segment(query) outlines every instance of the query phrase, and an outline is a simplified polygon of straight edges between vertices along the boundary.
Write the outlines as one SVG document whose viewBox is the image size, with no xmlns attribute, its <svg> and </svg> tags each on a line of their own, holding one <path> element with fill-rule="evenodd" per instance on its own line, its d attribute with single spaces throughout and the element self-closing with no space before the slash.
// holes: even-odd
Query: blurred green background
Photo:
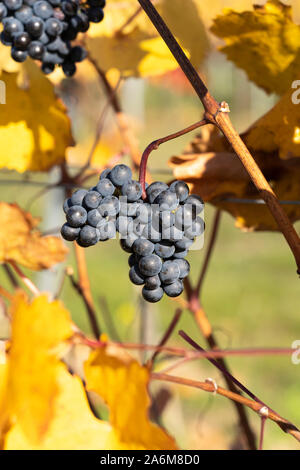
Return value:
<svg viewBox="0 0 300 470">
<path fill-rule="evenodd" d="M 299 314 L 299 282 L 293 257 L 282 235 L 278 233 L 244 233 L 234 227 L 234 221 L 228 214 L 223 213 L 217 242 L 203 288 L 203 305 L 221 347 L 228 348 L 282 347 L 289 348 L 294 340 L 300 339 Z M 140 288 L 132 286 L 128 278 L 128 255 L 122 251 L 115 240 L 87 249 L 87 260 L 91 284 L 101 330 L 107 332 L 108 326 L 101 299 L 105 298 L 110 315 L 121 340 L 157 344 L 177 308 L 174 302 L 164 298 L 158 305 L 147 305 L 141 301 Z M 152 390 L 156 392 L 162 387 L 171 390 L 172 394 L 161 419 L 162 424 L 174 435 L 183 448 L 200 449 L 225 449 L 239 444 L 236 414 L 231 403 L 224 398 L 184 387 L 155 383 Z M 202 111 L 198 101 L 189 90 L 176 88 L 162 81 L 146 83 L 139 80 L 131 80 L 121 90 L 121 99 L 126 112 L 132 116 L 142 149 L 152 140 L 184 127 L 199 119 Z M 254 393 L 279 413 L 300 426 L 299 388 L 300 366 L 293 365 L 289 356 L 253 357 L 229 358 L 230 367 L 234 375 Z M 237 71 L 218 54 L 213 54 L 203 72 L 213 92 L 219 100 L 224 99 L 230 103 L 233 120 L 239 130 L 243 130 L 273 105 L 276 99 L 267 96 L 249 83 L 243 73 Z M 63 221 L 61 205 L 63 191 L 53 190 L 32 201 L 41 187 L 21 182 L 22 176 L 9 172 L 1 172 L 0 192 L 1 200 L 16 202 L 24 209 L 30 207 L 34 215 L 42 216 L 42 229 L 55 231 Z M 95 119 L 104 102 L 97 84 L 78 83 L 74 80 L 65 80 L 59 92 L 68 104 L 77 140 L 94 129 Z M 152 155 L 149 167 L 155 179 L 169 180 L 173 177 L 166 163 L 171 155 L 180 153 L 193 136 L 189 135 L 165 145 Z M 81 300 L 66 278 L 61 297 L 70 311 L 76 324 L 86 332 L 91 333 L 86 312 Z M 176 369 L 171 373 L 201 380 L 212 376 L 220 385 L 224 383 L 216 369 L 202 359 Z M 272 422 L 266 424 L 265 449 L 297 449 L 299 444 L 290 436 L 286 435 Z M 49 290 L 55 293 L 61 281 L 64 266 L 59 266 L 48 272 L 34 274 L 27 272 L 43 290 Z M 185 347 L 184 342 L 178 337 L 177 330 L 183 329 L 202 345 L 206 346 L 190 314 L 184 312 L 169 344 Z M 203 250 L 190 252 L 188 259 L 192 265 L 191 277 L 196 281 L 206 248 L 206 242 Z M 208 204 L 205 209 L 206 241 L 210 232 L 215 209 Z M 88 101 L 100 104 L 80 108 L 88 85 L 89 89 Z M 29 180 L 42 183 L 49 181 L 48 175 L 36 174 Z M 254 430 L 258 433 L 260 424 L 258 417 L 249 411 Z M 76 269 L 71 245 L 68 263 Z M 0 283 L 8 287 L 7 280 L 1 268 Z M 58 175 L 54 170 L 50 179 L 54 182 Z M 158 364 L 158 369 L 168 365 L 165 361 Z M 113 121 L 112 115 L 107 123 L 107 130 Z"/>
</svg>

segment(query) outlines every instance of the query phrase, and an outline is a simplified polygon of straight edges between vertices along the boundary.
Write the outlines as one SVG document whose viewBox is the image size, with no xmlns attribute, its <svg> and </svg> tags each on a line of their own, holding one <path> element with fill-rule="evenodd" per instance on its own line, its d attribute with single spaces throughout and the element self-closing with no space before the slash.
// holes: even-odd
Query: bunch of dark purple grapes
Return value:
<svg viewBox="0 0 300 470">
<path fill-rule="evenodd" d="M 103 9 L 105 5 L 105 0 L 4 0 L 0 2 L 0 20 L 4 26 L 0 39 L 3 44 L 11 47 L 11 57 L 18 62 L 24 62 L 28 56 L 35 60 L 40 60 L 42 64 L 41 69 L 46 75 L 54 71 L 56 65 L 61 66 L 66 76 L 72 76 L 76 70 L 76 62 L 81 62 L 87 55 L 85 49 L 80 46 L 72 46 L 71 42 L 77 37 L 78 33 L 88 31 L 91 22 L 96 23 L 101 21 L 104 16 Z"/>
<path fill-rule="evenodd" d="M 189 194 L 189 189 L 186 183 L 182 181 L 175 181 L 169 186 L 162 182 L 155 182 L 146 187 L 146 198 L 142 199 L 142 188 L 140 183 L 132 179 L 132 173 L 129 167 L 122 164 L 103 171 L 96 186 L 88 190 L 80 189 L 64 202 L 64 209 L 67 221 L 62 227 L 61 232 L 63 238 L 69 241 L 76 241 L 81 247 L 87 247 L 108 239 L 115 238 L 118 231 L 121 245 L 124 251 L 130 253 L 129 262 L 130 269 L 129 274 L 130 280 L 136 285 L 144 285 L 142 292 L 144 299 L 150 302 L 157 302 L 163 297 L 164 293 L 171 297 L 178 297 L 183 292 L 183 280 L 189 273 L 191 267 L 185 258 L 196 237 L 202 235 L 204 231 L 204 222 L 200 216 L 204 207 L 203 201 L 197 196 Z"/>
</svg>

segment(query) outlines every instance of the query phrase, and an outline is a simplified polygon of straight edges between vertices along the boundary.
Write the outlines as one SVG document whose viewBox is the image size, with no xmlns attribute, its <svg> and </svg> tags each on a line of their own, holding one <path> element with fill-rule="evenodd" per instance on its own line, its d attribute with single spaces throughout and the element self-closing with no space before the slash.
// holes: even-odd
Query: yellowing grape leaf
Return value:
<svg viewBox="0 0 300 470">
<path fill-rule="evenodd" d="M 145 77 L 160 75 L 168 71 L 176 69 L 178 65 L 167 47 L 143 11 L 127 24 L 127 22 L 138 9 L 138 5 L 135 0 L 126 0 L 122 3 L 112 0 L 106 7 L 105 17 L 103 22 L 92 27 L 89 32 L 86 42 L 89 52 L 102 70 L 106 72 L 114 68 L 118 69 L 123 76 L 141 76 Z M 175 0 L 171 2 L 167 0 L 159 0 L 156 5 L 163 15 L 165 20 L 171 27 L 174 34 L 183 47 L 195 66 L 199 67 L 208 51 L 209 43 L 195 0 L 186 0 L 184 9 L 180 0 Z"/>
<path fill-rule="evenodd" d="M 32 61 L 28 61 L 23 66 L 23 88 L 18 83 L 18 73 L 9 73 L 2 71 L 0 79 L 4 81 L 6 86 L 6 105 L 1 105 L 0 126 L 0 168 L 4 167 L 22 172 L 27 171 L 48 171 L 52 166 L 63 162 L 66 147 L 73 144 L 70 126 L 70 122 L 63 104 L 55 95 L 52 84 Z"/>
<path fill-rule="evenodd" d="M 150 398 L 148 392 L 150 373 L 147 367 L 141 365 L 129 355 L 120 350 L 113 350 L 110 346 L 93 351 L 85 364 L 85 375 L 88 390 L 92 390 L 100 395 L 108 406 L 110 411 L 110 422 L 115 432 L 118 439 L 126 449 L 163 449 L 165 450 L 177 448 L 173 439 L 169 436 L 159 427 L 150 421 L 148 415 L 150 403 Z"/>
<path fill-rule="evenodd" d="M 295 24 L 292 19 L 292 7 L 284 4 L 278 0 L 270 0 L 263 6 L 253 5 L 254 11 L 246 11 L 239 13 L 232 10 L 225 10 L 224 14 L 217 16 L 211 29 L 214 34 L 225 40 L 226 45 L 220 49 L 236 65 L 244 70 L 252 81 L 269 93 L 275 92 L 282 95 L 290 88 L 293 81 L 299 77 L 300 71 L 300 26 Z"/>
<path fill-rule="evenodd" d="M 24 293 L 19 291 L 13 300 L 10 311 L 12 320 L 12 326 L 11 345 L 8 353 L 6 394 L 2 394 L 2 403 L 0 403 L 0 409 L 10 416 L 11 421 L 17 420 L 25 435 L 35 443 L 39 442 L 47 430 L 52 418 L 55 399 L 59 392 L 59 385 L 56 379 L 61 364 L 55 355 L 54 350 L 62 342 L 72 336 L 73 332 L 69 313 L 59 301 L 49 302 L 46 295 L 42 295 L 29 302 Z"/>
<path fill-rule="evenodd" d="M 259 199 L 258 193 L 237 156 L 233 153 L 231 148 L 224 138 L 218 135 L 214 129 L 208 138 L 197 137 L 193 140 L 183 155 L 172 157 L 169 163 L 173 169 L 174 175 L 177 179 L 182 179 L 188 182 L 193 192 L 199 194 L 203 199 L 228 212 L 236 218 L 236 226 L 245 230 L 278 230 L 278 226 L 266 205 L 262 204 L 252 204 L 251 200 Z M 300 199 L 300 161 L 296 158 L 285 160 L 279 159 L 279 147 L 267 153 L 256 149 L 254 140 L 252 148 L 248 143 L 251 152 L 279 199 L 293 201 Z M 295 203 L 282 206 L 293 223 L 300 219 L 300 206 Z M 252 131 L 251 127 L 248 132 L 240 136 L 246 142 Z M 233 199 L 246 199 L 245 203 L 230 201 Z M 259 134 L 259 126 L 256 130 Z"/>
<path fill-rule="evenodd" d="M 246 136 L 245 140 L 246 144 L 258 151 L 270 152 L 279 151 L 279 157 L 283 159 L 287 159 L 295 157 L 300 157 L 300 105 L 293 104 L 292 99 L 293 90 L 289 90 L 274 107 L 255 123 L 251 127 Z"/>
<path fill-rule="evenodd" d="M 47 269 L 55 264 L 63 261 L 68 251 L 60 238 L 53 236 L 42 236 L 35 228 L 38 223 L 38 219 L 32 217 L 30 213 L 24 211 L 17 205 L 0 202 L 0 218 L 2 222 L 0 229 L 0 263 L 14 261 L 34 270 Z"/>
</svg>

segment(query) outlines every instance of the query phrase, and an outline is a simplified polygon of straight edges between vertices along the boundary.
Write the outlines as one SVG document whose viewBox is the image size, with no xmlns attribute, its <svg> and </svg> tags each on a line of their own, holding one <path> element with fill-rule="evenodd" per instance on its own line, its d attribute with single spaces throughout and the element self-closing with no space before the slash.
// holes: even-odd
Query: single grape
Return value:
<svg viewBox="0 0 300 470">
<path fill-rule="evenodd" d="M 139 239 L 135 240 L 132 246 L 133 252 L 141 256 L 147 256 L 152 254 L 154 250 L 154 244 L 150 241 L 144 238 L 137 238 Z"/>
<path fill-rule="evenodd" d="M 141 273 L 139 269 L 138 265 L 135 265 L 131 267 L 129 273 L 129 277 L 132 283 L 136 285 L 141 285 L 145 283 L 144 278 Z"/>
<path fill-rule="evenodd" d="M 16 62 L 20 62 L 20 63 L 25 61 L 28 55 L 26 51 L 15 49 L 17 48 L 12 48 L 11 51 L 11 56 Z"/>
<path fill-rule="evenodd" d="M 61 230 L 61 234 L 64 239 L 68 241 L 75 241 L 78 236 L 80 231 L 80 227 L 74 228 L 76 227 L 72 227 L 66 223 L 62 226 Z"/>
<path fill-rule="evenodd" d="M 189 204 L 193 206 L 193 213 L 194 217 L 202 212 L 204 208 L 204 203 L 202 199 L 199 196 L 195 195 L 191 195 L 186 199 L 185 204 Z"/>
<path fill-rule="evenodd" d="M 149 302 L 154 303 L 160 301 L 163 296 L 164 292 L 162 288 L 160 287 L 159 287 L 155 289 L 147 289 L 145 285 L 142 290 L 142 294 L 144 299 Z"/>
<path fill-rule="evenodd" d="M 29 34 L 25 32 L 21 32 L 21 33 L 16 34 L 14 38 L 14 44 L 15 48 L 21 51 L 26 51 L 31 40 Z"/>
<path fill-rule="evenodd" d="M 157 275 L 161 271 L 162 263 L 161 258 L 154 254 L 150 254 L 152 255 L 144 256 L 142 257 L 139 262 L 139 266 L 141 273 L 145 276 L 152 276 Z"/>
<path fill-rule="evenodd" d="M 99 206 L 99 210 L 100 214 L 104 217 L 117 215 L 119 212 L 120 207 L 120 203 L 118 198 L 114 196 L 105 196 L 101 201 Z"/>
<path fill-rule="evenodd" d="M 133 253 L 129 256 L 128 261 L 128 263 L 130 267 L 131 267 L 138 264 L 140 257 L 134 253 Z"/>
<path fill-rule="evenodd" d="M 53 9 L 49 2 L 41 0 L 42 1 L 36 1 L 33 5 L 33 10 L 36 16 L 37 16 L 43 19 L 46 19 L 51 17 L 53 13 Z"/>
<path fill-rule="evenodd" d="M 97 23 L 101 22 L 104 16 L 104 11 L 98 8 L 89 8 L 87 11 L 89 20 L 92 22 Z"/>
<path fill-rule="evenodd" d="M 22 5 L 22 0 L 4 0 L 4 2 L 6 6 L 9 10 L 18 10 Z"/>
<path fill-rule="evenodd" d="M 99 240 L 99 234 L 96 228 L 89 225 L 86 225 L 80 229 L 79 240 L 83 245 L 88 246 L 95 245 Z"/>
<path fill-rule="evenodd" d="M 103 224 L 102 222 L 101 224 L 97 226 L 98 231 L 99 229 L 100 236 L 100 240 L 103 241 L 110 239 L 112 239 L 116 237 L 116 227 L 114 222 L 112 221 L 108 221 Z"/>
<path fill-rule="evenodd" d="M 177 280 L 171 284 L 164 285 L 163 289 L 166 294 L 170 297 L 176 297 L 180 295 L 183 291 L 184 286 L 183 285 L 182 281 L 179 279 Z"/>
<path fill-rule="evenodd" d="M 180 269 L 178 264 L 174 261 L 168 260 L 163 263 L 162 266 L 159 276 L 160 276 L 161 281 L 164 285 L 173 283 L 174 282 L 179 278 L 180 273 Z"/>
<path fill-rule="evenodd" d="M 183 181 L 174 181 L 170 186 L 170 190 L 173 192 L 175 192 L 178 198 L 180 203 L 185 202 L 189 195 L 189 188 L 187 184 Z"/>
<path fill-rule="evenodd" d="M 161 286 L 161 282 L 159 276 L 160 275 L 154 275 L 156 276 L 145 277 L 145 288 L 151 290 L 159 288 Z"/>
<path fill-rule="evenodd" d="M 109 178 L 114 185 L 119 187 L 123 186 L 127 182 L 131 181 L 132 177 L 132 173 L 131 169 L 127 166 L 123 164 L 119 164 L 112 168 L 109 174 Z"/>
<path fill-rule="evenodd" d="M 38 38 L 42 35 L 44 28 L 44 23 L 42 19 L 36 16 L 33 16 L 27 21 L 25 26 L 28 33 L 34 38 Z"/>
<path fill-rule="evenodd" d="M 45 51 L 44 45 L 39 41 L 33 41 L 29 44 L 28 49 L 28 53 L 31 58 L 37 60 L 42 59 L 43 56 Z"/>
<path fill-rule="evenodd" d="M 128 202 L 134 202 L 140 199 L 140 198 L 142 194 L 142 188 L 139 182 L 132 180 L 127 182 L 122 186 L 122 195 L 127 197 Z"/>
<path fill-rule="evenodd" d="M 188 276 L 188 275 L 190 271 L 190 265 L 188 261 L 184 259 L 177 259 L 173 261 L 179 266 L 180 271 L 179 278 L 182 279 Z"/>
<path fill-rule="evenodd" d="M 61 22 L 56 18 L 48 18 L 45 23 L 45 29 L 46 33 L 50 36 L 55 37 L 61 34 L 63 30 L 63 26 Z"/>
<path fill-rule="evenodd" d="M 22 7 L 15 12 L 15 17 L 24 24 L 33 16 L 33 11 L 31 7 L 27 5 L 22 5 Z"/>
<path fill-rule="evenodd" d="M 89 210 L 98 208 L 100 203 L 102 202 L 101 197 L 98 191 L 89 190 L 85 195 L 83 199 L 82 203 L 85 208 Z"/>
<path fill-rule="evenodd" d="M 177 251 L 179 251 L 188 250 L 193 243 L 195 241 L 192 239 L 190 239 L 184 236 L 183 237 L 182 239 L 175 242 L 175 246 Z"/>
<path fill-rule="evenodd" d="M 178 207 L 179 201 L 177 196 L 176 193 L 169 190 L 167 190 L 160 192 L 160 194 L 155 198 L 154 203 L 159 205 L 160 212 L 161 211 L 172 211 L 176 209 Z"/>
<path fill-rule="evenodd" d="M 9 18 L 5 18 L 3 21 L 4 30 L 3 30 L 6 35 L 11 38 L 15 35 L 24 31 L 24 27 L 20 20 L 15 19 L 17 18 L 10 17 Z"/>
<path fill-rule="evenodd" d="M 83 200 L 85 196 L 88 192 L 87 190 L 83 189 L 79 189 L 74 192 L 71 197 L 71 201 L 72 205 L 82 205 Z"/>
<path fill-rule="evenodd" d="M 70 207 L 66 214 L 67 221 L 69 225 L 76 228 L 81 226 L 84 225 L 87 219 L 87 214 L 86 210 L 81 206 L 78 205 Z"/>
<path fill-rule="evenodd" d="M 74 75 L 76 71 L 76 65 L 74 63 L 66 61 L 66 62 L 63 63 L 62 67 L 64 72 L 67 77 L 70 77 Z"/>
<path fill-rule="evenodd" d="M 186 237 L 192 239 L 203 234 L 205 226 L 203 219 L 202 219 L 199 217 L 197 217 L 191 226 L 184 230 L 186 231 L 184 232 Z"/>
<path fill-rule="evenodd" d="M 116 188 L 115 187 L 111 181 L 107 178 L 103 178 L 101 179 L 100 179 L 96 187 L 97 187 L 97 191 L 104 197 L 108 196 L 112 196 L 114 193 Z"/>
<path fill-rule="evenodd" d="M 87 220 L 88 224 L 94 227 L 98 227 L 105 222 L 105 220 L 101 215 L 98 210 L 99 209 L 93 209 L 89 211 L 87 215 Z"/>
<path fill-rule="evenodd" d="M 175 217 L 174 213 L 167 210 L 159 213 L 159 217 L 160 223 L 162 228 L 169 228 L 173 226 L 175 221 Z"/>
<path fill-rule="evenodd" d="M 169 241 L 165 240 L 163 240 L 158 243 L 155 244 L 155 253 L 162 258 L 164 258 L 164 259 L 172 257 L 175 251 L 175 247 L 173 243 Z"/>
</svg>

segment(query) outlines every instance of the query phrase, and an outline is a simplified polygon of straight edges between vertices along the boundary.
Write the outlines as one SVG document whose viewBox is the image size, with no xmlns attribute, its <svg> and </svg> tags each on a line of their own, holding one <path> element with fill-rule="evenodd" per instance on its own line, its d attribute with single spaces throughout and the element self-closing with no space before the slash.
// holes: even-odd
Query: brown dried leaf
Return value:
<svg viewBox="0 0 300 470">
<path fill-rule="evenodd" d="M 24 211 L 16 204 L 11 204 L 0 202 L 0 217 L 1 221 L 0 236 L 0 263 L 14 261 L 34 270 L 48 269 L 55 264 L 63 261 L 68 251 L 59 237 L 52 236 L 41 236 L 40 232 L 34 230 L 39 221 L 38 219 L 32 217 L 30 213 Z"/>
</svg>

